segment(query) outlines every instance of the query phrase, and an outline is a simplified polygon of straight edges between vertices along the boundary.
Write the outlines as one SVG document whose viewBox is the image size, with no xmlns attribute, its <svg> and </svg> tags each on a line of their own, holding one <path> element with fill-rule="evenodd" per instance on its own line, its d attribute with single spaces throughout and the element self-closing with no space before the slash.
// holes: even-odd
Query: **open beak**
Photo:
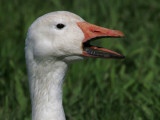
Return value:
<svg viewBox="0 0 160 120">
<path fill-rule="evenodd" d="M 113 30 L 105 28 L 100 27 L 86 22 L 79 22 L 77 23 L 79 27 L 80 27 L 84 34 L 84 39 L 82 43 L 83 52 L 82 53 L 83 56 L 91 57 L 102 58 L 124 58 L 124 56 L 116 52 L 112 51 L 108 49 L 102 48 L 95 46 L 90 45 L 90 41 L 100 38 L 117 38 L 124 37 L 124 34 L 122 32 L 115 30 Z"/>
</svg>

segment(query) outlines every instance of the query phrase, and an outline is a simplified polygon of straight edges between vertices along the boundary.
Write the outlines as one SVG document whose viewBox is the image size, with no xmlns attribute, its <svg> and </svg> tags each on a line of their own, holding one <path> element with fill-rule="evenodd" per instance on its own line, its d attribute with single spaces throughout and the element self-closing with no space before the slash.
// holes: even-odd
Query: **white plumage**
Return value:
<svg viewBox="0 0 160 120">
<path fill-rule="evenodd" d="M 122 58 L 123 56 L 115 52 L 105 49 L 101 49 L 97 47 L 92 46 L 92 47 L 85 46 L 86 41 L 96 37 L 106 36 L 120 37 L 124 35 L 121 32 L 107 29 L 96 26 L 88 23 L 78 16 L 72 13 L 64 11 L 55 12 L 49 13 L 43 16 L 38 18 L 30 27 L 27 34 L 25 51 L 26 53 L 26 60 L 28 72 L 29 81 L 30 89 L 32 104 L 32 120 L 65 120 L 65 115 L 63 110 L 62 101 L 62 90 L 63 80 L 67 69 L 68 63 L 78 60 L 82 60 L 86 56 L 94 57 L 115 58 Z M 98 55 L 98 50 L 103 52 L 102 55 Z M 107 30 L 110 31 L 108 34 Z"/>
</svg>

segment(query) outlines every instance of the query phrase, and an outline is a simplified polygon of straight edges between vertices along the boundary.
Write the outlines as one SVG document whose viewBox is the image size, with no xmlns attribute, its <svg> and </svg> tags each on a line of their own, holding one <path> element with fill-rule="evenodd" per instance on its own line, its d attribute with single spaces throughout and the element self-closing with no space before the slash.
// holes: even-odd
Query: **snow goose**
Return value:
<svg viewBox="0 0 160 120">
<path fill-rule="evenodd" d="M 59 11 L 55 12 L 49 13 L 38 18 L 30 27 L 27 35 L 25 48 L 27 69 L 28 69 L 28 73 L 30 89 L 32 105 L 32 120 L 65 120 L 65 116 L 62 104 L 62 86 L 65 74 L 67 69 L 68 63 L 75 61 L 84 59 L 85 57 L 104 58 L 124 58 L 124 56 L 120 54 L 110 50 L 90 45 L 90 41 L 98 38 L 111 37 L 122 37 L 124 36 L 122 32 L 114 30 L 104 28 L 88 23 L 78 16 L 72 13 L 65 11 Z"/>
</svg>

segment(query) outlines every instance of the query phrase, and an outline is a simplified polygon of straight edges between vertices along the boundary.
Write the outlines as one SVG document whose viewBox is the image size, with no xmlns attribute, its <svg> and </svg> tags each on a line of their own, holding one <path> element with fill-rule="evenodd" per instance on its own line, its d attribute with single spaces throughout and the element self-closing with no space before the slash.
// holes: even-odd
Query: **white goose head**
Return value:
<svg viewBox="0 0 160 120">
<path fill-rule="evenodd" d="M 34 57 L 46 58 L 49 57 L 59 58 L 68 61 L 83 59 L 82 55 L 83 56 L 93 57 L 112 58 L 121 58 L 125 57 L 115 52 L 109 50 L 96 47 L 90 45 L 88 41 L 101 37 L 121 37 L 124 35 L 121 32 L 104 28 L 99 27 L 95 25 L 90 24 L 86 22 L 80 17 L 72 13 L 65 11 L 59 11 L 57 12 L 52 12 L 38 18 L 31 26 L 28 32 L 28 34 L 26 42 L 26 46 L 28 47 L 32 50 Z"/>
<path fill-rule="evenodd" d="M 68 62 L 70 62 L 83 59 L 84 56 L 90 57 L 113 58 L 123 58 L 124 56 L 120 54 L 110 50 L 90 45 L 89 42 L 97 38 L 108 37 L 123 37 L 123 33 L 115 30 L 106 29 L 86 22 L 78 16 L 72 13 L 64 11 L 60 11 L 49 13 L 39 18 L 33 23 L 29 29 L 27 36 L 26 43 L 26 60 L 28 71 L 32 104 L 32 120 L 65 120 L 65 116 L 63 111 L 62 102 L 62 85 L 66 70 L 67 70 Z"/>
</svg>

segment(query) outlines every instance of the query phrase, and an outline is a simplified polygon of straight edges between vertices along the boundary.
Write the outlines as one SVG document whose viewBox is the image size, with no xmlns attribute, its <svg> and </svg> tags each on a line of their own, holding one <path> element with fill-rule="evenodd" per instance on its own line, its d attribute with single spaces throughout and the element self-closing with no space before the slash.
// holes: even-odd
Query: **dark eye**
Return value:
<svg viewBox="0 0 160 120">
<path fill-rule="evenodd" d="M 55 26 L 59 29 L 61 29 L 65 27 L 65 25 L 64 24 L 60 23 Z"/>
</svg>

